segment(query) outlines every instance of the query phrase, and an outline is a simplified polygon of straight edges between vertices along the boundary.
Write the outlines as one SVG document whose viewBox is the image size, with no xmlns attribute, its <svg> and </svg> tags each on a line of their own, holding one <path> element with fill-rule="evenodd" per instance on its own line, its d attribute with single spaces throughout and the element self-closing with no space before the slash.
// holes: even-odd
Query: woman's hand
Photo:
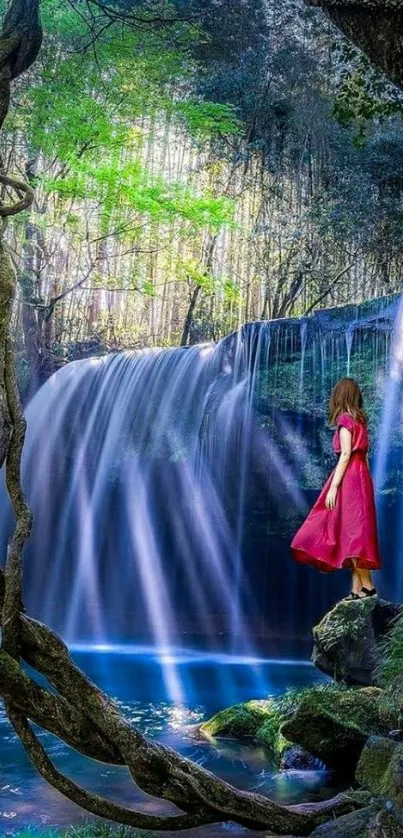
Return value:
<svg viewBox="0 0 403 838">
<path fill-rule="evenodd" d="M 335 508 L 336 502 L 337 492 L 337 488 L 331 486 L 327 493 L 325 501 L 325 505 L 328 510 L 331 510 Z"/>
</svg>

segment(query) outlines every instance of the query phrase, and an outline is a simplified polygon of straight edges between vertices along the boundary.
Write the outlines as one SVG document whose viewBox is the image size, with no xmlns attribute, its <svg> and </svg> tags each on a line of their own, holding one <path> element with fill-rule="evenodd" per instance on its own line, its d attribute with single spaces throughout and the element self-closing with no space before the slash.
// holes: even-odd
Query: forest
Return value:
<svg viewBox="0 0 403 838">
<path fill-rule="evenodd" d="M 114 349 L 186 345 L 219 338 L 251 320 L 307 315 L 318 309 L 392 293 L 401 289 L 401 192 L 403 172 L 401 93 L 324 17 L 298 0 L 281 3 L 269 0 L 239 0 L 162 4 L 157 27 L 147 21 L 155 12 L 155 2 L 138 4 L 139 18 L 132 22 L 123 5 L 105 11 L 100 4 L 44 0 L 41 10 L 45 38 L 38 59 L 14 86 L 11 110 L 2 135 L 1 152 L 5 167 L 21 174 L 35 190 L 34 203 L 16 218 L 7 234 L 18 279 L 18 293 L 12 322 L 21 391 L 29 396 L 45 378 L 68 360 Z"/>
</svg>

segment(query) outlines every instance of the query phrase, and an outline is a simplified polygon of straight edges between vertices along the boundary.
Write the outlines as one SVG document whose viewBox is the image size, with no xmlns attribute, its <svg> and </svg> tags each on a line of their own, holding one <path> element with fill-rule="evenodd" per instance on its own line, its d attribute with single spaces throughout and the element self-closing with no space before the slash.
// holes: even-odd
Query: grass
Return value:
<svg viewBox="0 0 403 838">
<path fill-rule="evenodd" d="M 377 668 L 377 676 L 380 680 L 381 686 L 386 687 L 392 682 L 395 677 L 403 673 L 403 615 L 399 615 L 392 622 L 391 630 L 385 639 L 380 645 L 380 662 Z"/>
</svg>

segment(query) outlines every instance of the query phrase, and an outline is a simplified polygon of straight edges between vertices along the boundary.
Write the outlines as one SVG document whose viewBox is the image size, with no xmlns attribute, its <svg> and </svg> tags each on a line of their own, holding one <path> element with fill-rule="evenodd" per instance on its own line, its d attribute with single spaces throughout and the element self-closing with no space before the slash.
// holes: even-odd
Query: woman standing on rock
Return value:
<svg viewBox="0 0 403 838">
<path fill-rule="evenodd" d="M 294 559 L 300 563 L 309 564 L 324 572 L 330 572 L 346 567 L 352 568 L 352 589 L 347 599 L 359 599 L 377 594 L 371 576 L 371 571 L 380 569 L 381 565 L 378 542 L 373 484 L 368 465 L 368 444 L 367 419 L 363 406 L 362 394 L 358 384 L 354 379 L 347 377 L 339 380 L 333 389 L 329 403 L 329 421 L 336 428 L 333 440 L 333 449 L 339 456 L 338 464 L 329 477 L 311 511 L 292 541 L 291 548 Z"/>
</svg>

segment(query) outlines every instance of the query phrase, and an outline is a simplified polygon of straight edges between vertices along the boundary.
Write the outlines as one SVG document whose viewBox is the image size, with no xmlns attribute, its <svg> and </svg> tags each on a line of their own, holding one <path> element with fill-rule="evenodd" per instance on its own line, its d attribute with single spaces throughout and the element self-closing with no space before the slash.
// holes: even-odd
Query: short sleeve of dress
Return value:
<svg viewBox="0 0 403 838">
<path fill-rule="evenodd" d="M 337 428 L 343 427 L 347 428 L 352 434 L 354 427 L 354 421 L 352 417 L 348 414 L 346 413 L 342 413 L 339 417 L 337 421 Z"/>
</svg>

